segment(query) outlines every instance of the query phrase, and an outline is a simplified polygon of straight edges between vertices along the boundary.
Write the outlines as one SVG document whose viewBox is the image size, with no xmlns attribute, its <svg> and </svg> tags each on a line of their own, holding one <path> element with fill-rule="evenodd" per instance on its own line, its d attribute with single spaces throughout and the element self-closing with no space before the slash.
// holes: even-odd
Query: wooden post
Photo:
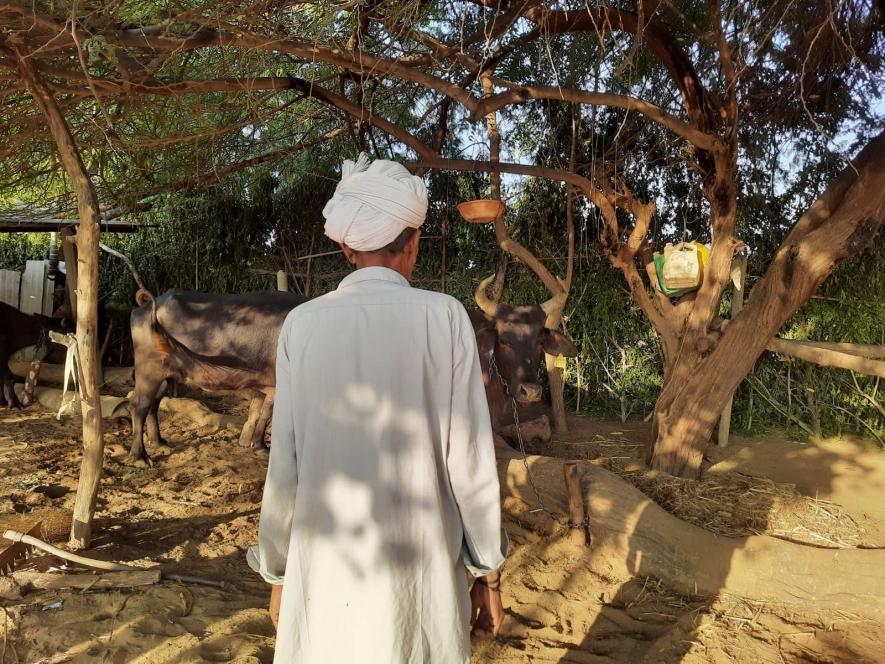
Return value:
<svg viewBox="0 0 885 664">
<path fill-rule="evenodd" d="M 77 257 L 76 240 L 74 232 L 71 228 L 66 228 L 61 231 L 62 250 L 66 268 L 66 296 L 67 308 L 70 316 L 73 321 L 77 321 L 77 287 L 78 265 Z"/>
<path fill-rule="evenodd" d="M 732 274 L 733 278 L 737 275 L 738 282 L 735 286 L 732 297 L 732 319 L 742 310 L 746 278 L 747 257 L 742 254 L 734 260 L 732 268 Z M 727 446 L 729 441 L 731 417 L 733 402 L 733 395 L 729 399 L 724 408 L 720 417 L 718 433 L 718 446 L 723 448 Z"/>
<path fill-rule="evenodd" d="M 88 548 L 91 537 L 91 525 L 103 464 L 103 433 L 99 392 L 97 328 L 98 310 L 98 263 L 100 232 L 100 209 L 96 192 L 79 152 L 70 129 L 52 93 L 37 70 L 35 62 L 23 48 L 20 36 L 8 33 L 0 36 L 0 51 L 15 60 L 21 84 L 28 90 L 45 119 L 56 145 L 59 158 L 74 188 L 78 206 L 79 225 L 76 237 L 77 259 L 74 263 L 77 270 L 77 325 L 76 334 L 80 359 L 82 395 L 81 403 L 83 423 L 83 457 L 74 509 L 70 545 L 74 548 Z"/>
<path fill-rule="evenodd" d="M 276 275 L 277 281 L 277 290 L 280 291 L 288 292 L 288 277 L 287 273 L 283 270 L 279 270 Z"/>
<path fill-rule="evenodd" d="M 574 524 L 582 524 L 586 519 L 583 495 L 581 489 L 576 462 L 568 462 L 562 465 L 568 502 L 568 508 L 569 520 Z M 569 541 L 577 545 L 586 546 L 587 542 L 587 532 L 585 527 L 578 528 L 570 526 L 568 536 Z"/>
</svg>

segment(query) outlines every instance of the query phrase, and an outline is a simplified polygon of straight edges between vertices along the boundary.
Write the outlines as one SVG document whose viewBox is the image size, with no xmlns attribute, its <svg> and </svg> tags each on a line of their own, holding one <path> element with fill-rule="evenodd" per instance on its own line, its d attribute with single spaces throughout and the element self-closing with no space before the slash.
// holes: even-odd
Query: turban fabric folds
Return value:
<svg viewBox="0 0 885 664">
<path fill-rule="evenodd" d="M 401 164 L 386 160 L 376 160 L 370 164 L 368 156 L 363 152 L 356 161 L 345 160 L 342 167 L 342 178 L 337 186 L 334 194 L 323 209 L 325 220 L 325 234 L 335 242 L 343 242 L 356 251 L 374 251 L 382 248 L 394 240 L 407 228 L 419 228 L 425 220 L 428 205 L 427 190 L 421 178 L 414 176 Z"/>
</svg>

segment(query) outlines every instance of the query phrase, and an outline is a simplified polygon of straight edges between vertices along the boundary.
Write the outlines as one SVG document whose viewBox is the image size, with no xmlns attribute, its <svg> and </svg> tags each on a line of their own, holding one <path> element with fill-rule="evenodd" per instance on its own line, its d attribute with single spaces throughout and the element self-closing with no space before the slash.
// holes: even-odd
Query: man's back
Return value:
<svg viewBox="0 0 885 664">
<path fill-rule="evenodd" d="M 281 333 L 277 369 L 277 394 L 272 453 L 261 526 L 262 572 L 271 581 L 285 569 L 286 580 L 277 646 L 277 662 L 467 662 L 469 657 L 466 625 L 470 621 L 464 562 L 480 575 L 496 569 L 501 561 L 499 492 L 489 420 L 472 327 L 463 306 L 449 296 L 410 288 L 406 279 L 385 267 L 359 269 L 343 281 L 338 290 L 299 307 L 289 315 Z M 291 532 L 288 551 L 274 550 L 267 542 L 282 540 Z M 267 507 L 269 498 L 281 513 L 272 516 Z"/>
</svg>

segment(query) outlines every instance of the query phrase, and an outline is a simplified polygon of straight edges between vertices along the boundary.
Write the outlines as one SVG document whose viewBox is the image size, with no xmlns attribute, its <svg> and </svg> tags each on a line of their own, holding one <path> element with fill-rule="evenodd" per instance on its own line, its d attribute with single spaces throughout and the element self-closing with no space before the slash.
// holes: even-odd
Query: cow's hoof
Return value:
<svg viewBox="0 0 885 664">
<path fill-rule="evenodd" d="M 259 456 L 265 457 L 269 456 L 270 448 L 266 445 L 261 445 L 253 448 L 254 453 Z"/>
<path fill-rule="evenodd" d="M 129 464 L 138 468 L 148 468 L 153 466 L 153 461 L 146 452 L 141 455 L 134 455 L 130 453 L 127 458 Z"/>
<path fill-rule="evenodd" d="M 173 447 L 171 443 L 167 440 L 161 437 L 157 442 L 158 446 L 167 447 L 167 448 L 171 448 Z"/>
</svg>

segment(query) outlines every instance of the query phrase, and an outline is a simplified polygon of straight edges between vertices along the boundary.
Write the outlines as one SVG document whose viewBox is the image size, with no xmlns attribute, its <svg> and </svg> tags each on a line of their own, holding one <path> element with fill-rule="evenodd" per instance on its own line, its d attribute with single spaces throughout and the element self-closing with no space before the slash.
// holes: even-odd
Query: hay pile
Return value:
<svg viewBox="0 0 885 664">
<path fill-rule="evenodd" d="M 836 548 L 854 547 L 861 541 L 863 532 L 859 525 L 838 505 L 799 494 L 793 484 L 779 484 L 767 479 L 732 473 L 705 476 L 702 480 L 686 480 L 654 472 L 625 471 L 619 474 L 668 511 L 682 519 L 716 534 L 733 537 L 755 534 L 764 534 L 796 542 Z"/>
<path fill-rule="evenodd" d="M 708 473 L 700 480 L 685 480 L 647 469 L 641 459 L 644 446 L 624 439 L 595 435 L 591 441 L 567 443 L 568 455 L 589 460 L 624 478 L 673 515 L 716 534 L 732 537 L 763 534 L 799 543 L 836 548 L 854 547 L 862 541 L 864 530 L 839 505 L 800 494 L 795 486 L 733 472 L 723 473 Z"/>
</svg>

